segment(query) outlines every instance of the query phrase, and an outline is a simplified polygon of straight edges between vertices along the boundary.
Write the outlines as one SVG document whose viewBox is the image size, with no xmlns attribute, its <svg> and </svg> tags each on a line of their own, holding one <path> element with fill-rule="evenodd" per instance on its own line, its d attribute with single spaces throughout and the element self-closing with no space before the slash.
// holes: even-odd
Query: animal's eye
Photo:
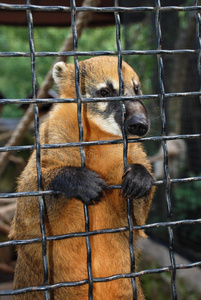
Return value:
<svg viewBox="0 0 201 300">
<path fill-rule="evenodd" d="M 110 91 L 106 88 L 102 88 L 102 90 L 101 88 L 99 92 L 101 97 L 109 97 L 110 95 Z"/>
<path fill-rule="evenodd" d="M 139 85 L 135 85 L 134 88 L 135 93 L 138 94 L 139 92 Z"/>
</svg>

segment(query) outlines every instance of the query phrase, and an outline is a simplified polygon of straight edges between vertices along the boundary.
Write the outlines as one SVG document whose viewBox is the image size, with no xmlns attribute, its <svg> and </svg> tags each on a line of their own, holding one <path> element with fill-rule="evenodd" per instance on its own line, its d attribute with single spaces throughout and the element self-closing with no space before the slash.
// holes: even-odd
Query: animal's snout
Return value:
<svg viewBox="0 0 201 300">
<path fill-rule="evenodd" d="M 146 134 L 149 128 L 149 125 L 147 119 L 144 115 L 145 114 L 136 114 L 134 115 L 126 121 L 126 130 L 129 135 L 133 135 L 142 136 Z"/>
</svg>

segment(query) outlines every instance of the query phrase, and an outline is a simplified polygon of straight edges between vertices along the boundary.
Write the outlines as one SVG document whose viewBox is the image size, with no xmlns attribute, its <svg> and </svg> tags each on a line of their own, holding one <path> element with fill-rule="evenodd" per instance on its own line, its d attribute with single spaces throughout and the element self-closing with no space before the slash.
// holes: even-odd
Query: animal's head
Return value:
<svg viewBox="0 0 201 300">
<path fill-rule="evenodd" d="M 99 56 L 82 61 L 79 63 L 80 81 L 80 89 L 83 97 L 94 98 L 114 97 L 119 95 L 118 59 L 114 57 Z M 122 136 L 121 126 L 122 118 L 121 105 L 119 101 L 107 101 L 103 99 L 103 101 L 94 103 L 88 103 L 86 111 L 88 119 L 97 125 L 101 130 L 118 136 Z M 138 100 L 124 101 L 126 110 L 125 119 L 125 129 L 128 136 L 141 136 L 146 134 L 149 128 L 149 118 L 145 107 L 141 101 Z M 76 98 L 75 83 L 75 69 L 73 64 L 67 64 L 60 62 L 55 65 L 53 71 L 53 77 L 58 87 L 61 98 Z M 141 94 L 139 78 L 135 72 L 127 63 L 123 62 L 122 64 L 123 82 L 123 96 L 133 96 Z"/>
</svg>

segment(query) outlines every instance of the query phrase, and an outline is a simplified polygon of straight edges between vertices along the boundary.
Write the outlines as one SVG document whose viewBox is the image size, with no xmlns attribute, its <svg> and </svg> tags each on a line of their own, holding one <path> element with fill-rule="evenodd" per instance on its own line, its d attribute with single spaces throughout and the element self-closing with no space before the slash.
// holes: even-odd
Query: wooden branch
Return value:
<svg viewBox="0 0 201 300">
<path fill-rule="evenodd" d="M 10 224 L 12 219 L 13 219 L 16 207 L 16 198 L 11 198 L 3 199 L 5 198 L 0 198 L 0 233 L 7 235 L 9 235 L 8 234 L 10 230 Z"/>
<path fill-rule="evenodd" d="M 0 136 L 0 142 L 6 140 L 11 137 L 12 133 L 11 131 L 6 131 L 8 132 L 1 133 Z"/>
<path fill-rule="evenodd" d="M 11 203 L 15 203 L 16 202 L 16 198 L 0 198 L 0 207 L 4 205 L 11 204 Z"/>
<path fill-rule="evenodd" d="M 12 204 L 1 206 L 0 209 L 0 220 L 1 220 L 5 223 L 9 224 L 12 219 L 13 218 L 16 206 L 16 203 L 10 203 Z"/>
<path fill-rule="evenodd" d="M 4 224 L 0 219 L 0 233 L 6 235 L 7 236 L 9 234 L 10 230 L 10 225 Z"/>
<path fill-rule="evenodd" d="M 14 268 L 11 266 L 5 263 L 0 263 L 0 271 L 5 272 L 3 273 L 14 274 Z"/>
</svg>

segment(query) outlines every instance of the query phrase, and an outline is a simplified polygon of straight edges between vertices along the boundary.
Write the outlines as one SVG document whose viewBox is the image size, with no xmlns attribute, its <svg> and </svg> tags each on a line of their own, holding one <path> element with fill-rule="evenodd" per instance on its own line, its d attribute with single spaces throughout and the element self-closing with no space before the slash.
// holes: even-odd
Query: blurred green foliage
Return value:
<svg viewBox="0 0 201 300">
<path fill-rule="evenodd" d="M 192 218 L 197 217 L 201 214 L 201 203 L 199 200 L 201 193 L 201 182 L 199 181 L 191 181 L 193 182 L 186 183 L 182 185 L 182 184 L 176 187 L 174 195 L 175 195 L 175 210 L 181 219 L 183 219 L 188 218 L 190 214 Z M 189 178 L 190 177 L 195 175 L 190 174 Z M 191 210 L 191 215 L 190 213 Z"/>
<path fill-rule="evenodd" d="M 0 90 L 7 98 L 24 98 L 31 93 L 32 88 L 31 75 L 31 65 L 29 57 L 1 57 L 0 71 L 1 75 Z M 96 28 L 98 29 L 86 29 L 79 41 L 79 50 L 115 50 L 115 27 L 108 27 L 104 29 Z M 51 27 L 47 28 L 36 28 L 34 30 L 34 37 L 35 51 L 38 52 L 46 51 L 48 52 L 59 51 L 63 42 L 69 33 L 69 29 L 61 28 L 55 28 Z M 28 35 L 27 27 L 12 27 L 0 26 L 0 50 L 4 52 L 29 52 Z M 36 72 L 38 85 L 40 85 L 55 59 L 54 57 L 36 57 Z M 104 39 L 104 35 L 111 37 L 108 39 Z M 70 61 L 72 62 L 72 57 Z"/>
</svg>

